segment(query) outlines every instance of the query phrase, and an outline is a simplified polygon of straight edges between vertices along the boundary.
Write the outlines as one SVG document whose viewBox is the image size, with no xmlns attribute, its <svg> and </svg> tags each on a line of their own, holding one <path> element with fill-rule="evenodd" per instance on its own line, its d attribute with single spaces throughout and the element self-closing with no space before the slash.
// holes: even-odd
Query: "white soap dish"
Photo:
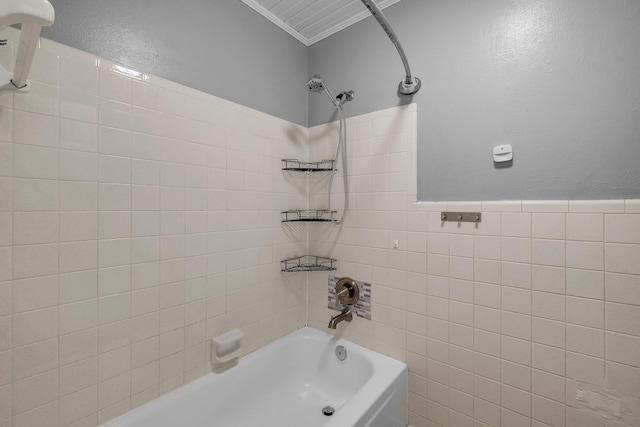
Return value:
<svg viewBox="0 0 640 427">
<path fill-rule="evenodd" d="M 225 363 L 238 358 L 242 353 L 242 341 L 244 334 L 241 330 L 237 329 L 225 333 L 212 339 L 212 363 Z"/>
</svg>

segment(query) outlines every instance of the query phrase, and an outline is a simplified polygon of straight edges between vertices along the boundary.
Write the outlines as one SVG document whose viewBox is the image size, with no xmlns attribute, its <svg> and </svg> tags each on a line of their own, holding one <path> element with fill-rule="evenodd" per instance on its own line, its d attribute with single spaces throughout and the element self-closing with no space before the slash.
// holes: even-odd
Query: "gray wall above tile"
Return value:
<svg viewBox="0 0 640 427">
<path fill-rule="evenodd" d="M 309 53 L 309 73 L 319 73 L 333 91 L 354 90 L 357 98 L 345 106 L 345 113 L 354 116 L 410 102 L 418 103 L 418 196 L 420 200 L 437 201 L 525 199 L 599 199 L 640 197 L 640 27 L 640 10 L 637 1 L 604 2 L 599 0 L 565 1 L 455 0 L 405 0 L 384 10 L 406 51 L 413 73 L 423 80 L 422 90 L 411 99 L 398 97 L 396 90 L 404 70 L 395 49 L 374 19 L 370 17 L 311 46 Z M 310 96 L 309 101 L 309 122 L 312 126 L 332 120 L 333 109 L 324 97 Z M 492 160 L 492 147 L 511 143 L 514 159 L 511 167 L 497 169 Z"/>
<path fill-rule="evenodd" d="M 239 1 L 190 0 L 186 2 L 163 0 L 111 0 L 107 1 L 89 0 L 50 0 L 56 11 L 56 23 L 41 32 L 44 37 L 93 53 L 122 65 L 162 77 L 302 125 L 307 125 L 307 93 L 304 85 L 307 79 L 308 51 L 306 46 L 299 42 Z"/>
</svg>

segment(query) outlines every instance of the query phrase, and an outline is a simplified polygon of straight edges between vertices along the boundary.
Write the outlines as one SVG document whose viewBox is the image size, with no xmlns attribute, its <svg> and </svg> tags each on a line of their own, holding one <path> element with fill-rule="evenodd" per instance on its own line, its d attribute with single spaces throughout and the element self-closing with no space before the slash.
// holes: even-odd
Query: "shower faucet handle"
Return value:
<svg viewBox="0 0 640 427">
<path fill-rule="evenodd" d="M 351 305 L 356 304 L 359 299 L 360 293 L 359 287 L 356 281 L 348 277 L 343 277 L 337 282 L 335 286 L 336 296 L 336 303 L 346 305 Z"/>
</svg>

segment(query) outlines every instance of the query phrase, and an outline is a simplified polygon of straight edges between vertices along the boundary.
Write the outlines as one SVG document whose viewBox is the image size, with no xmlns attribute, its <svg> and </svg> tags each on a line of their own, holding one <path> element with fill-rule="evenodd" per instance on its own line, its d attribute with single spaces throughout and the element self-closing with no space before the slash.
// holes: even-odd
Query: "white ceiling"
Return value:
<svg viewBox="0 0 640 427">
<path fill-rule="evenodd" d="M 264 16 L 278 26 L 306 45 L 309 46 L 371 15 L 360 0 L 241 0 L 246 4 Z M 379 8 L 383 9 L 402 0 L 373 0 Z"/>
</svg>

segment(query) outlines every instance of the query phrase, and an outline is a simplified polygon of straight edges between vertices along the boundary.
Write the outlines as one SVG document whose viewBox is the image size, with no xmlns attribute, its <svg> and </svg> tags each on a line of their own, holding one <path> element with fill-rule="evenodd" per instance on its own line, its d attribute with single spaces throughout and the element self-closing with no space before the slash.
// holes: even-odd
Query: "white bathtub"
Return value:
<svg viewBox="0 0 640 427">
<path fill-rule="evenodd" d="M 406 427 L 405 407 L 407 394 L 407 369 L 405 364 L 328 334 L 309 328 L 303 328 L 259 350 L 240 359 L 238 365 L 220 374 L 212 373 L 179 388 L 102 425 L 104 427 L 294 427 Z M 341 344 L 347 351 L 347 360 L 339 361 L 334 350 Z M 329 404 L 336 412 L 331 416 L 323 416 L 322 409 Z"/>
</svg>

